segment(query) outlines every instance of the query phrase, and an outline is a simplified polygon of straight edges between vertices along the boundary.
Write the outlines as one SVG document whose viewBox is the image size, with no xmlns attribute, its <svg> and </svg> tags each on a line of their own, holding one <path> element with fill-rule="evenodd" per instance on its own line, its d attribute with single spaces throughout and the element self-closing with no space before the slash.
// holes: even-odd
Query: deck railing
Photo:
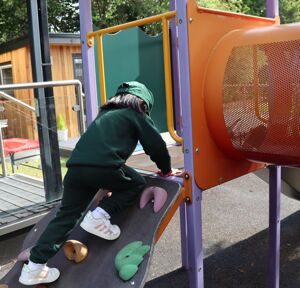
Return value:
<svg viewBox="0 0 300 288">
<path fill-rule="evenodd" d="M 36 112 L 35 108 L 20 100 L 13 97 L 2 91 L 3 90 L 7 90 L 5 91 L 11 90 L 32 89 L 41 88 L 63 86 L 76 86 L 76 95 L 79 103 L 79 109 L 75 111 L 79 111 L 79 126 L 80 134 L 83 134 L 85 132 L 86 128 L 84 113 L 83 95 L 82 88 L 82 83 L 78 80 L 61 80 L 59 81 L 33 82 L 34 83 L 22 83 L 12 84 L 0 85 L 0 96 L 26 108 L 34 112 Z M 6 127 L 4 126 L 0 128 L 0 150 L 1 148 L 0 154 L 3 176 L 6 177 L 7 175 L 7 171 L 5 161 L 5 157 L 3 145 L 2 128 Z"/>
</svg>

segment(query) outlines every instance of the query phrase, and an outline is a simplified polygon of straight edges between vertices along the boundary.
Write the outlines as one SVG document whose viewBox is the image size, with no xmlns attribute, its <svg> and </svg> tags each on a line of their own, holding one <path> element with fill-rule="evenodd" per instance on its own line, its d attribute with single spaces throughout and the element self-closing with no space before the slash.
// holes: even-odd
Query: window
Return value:
<svg viewBox="0 0 300 288">
<path fill-rule="evenodd" d="M 74 79 L 75 79 L 79 80 L 82 84 L 82 90 L 84 94 L 83 72 L 82 57 L 82 55 L 80 54 L 73 54 L 73 63 Z M 86 115 L 85 97 L 83 93 L 83 100 L 82 98 L 84 105 L 84 115 Z M 77 103 L 79 103 L 79 101 L 81 100 L 77 99 Z"/>
<path fill-rule="evenodd" d="M 73 63 L 74 75 L 74 79 L 80 80 L 83 86 L 83 71 L 82 62 L 82 58 L 81 54 L 73 54 Z"/>
<path fill-rule="evenodd" d="M 7 64 L 0 64 L 0 84 L 2 85 L 11 84 L 13 83 L 12 70 L 12 65 L 9 63 L 5 63 Z M 8 90 L 6 91 L 4 90 L 6 93 L 12 96 L 14 96 L 12 90 Z"/>
</svg>

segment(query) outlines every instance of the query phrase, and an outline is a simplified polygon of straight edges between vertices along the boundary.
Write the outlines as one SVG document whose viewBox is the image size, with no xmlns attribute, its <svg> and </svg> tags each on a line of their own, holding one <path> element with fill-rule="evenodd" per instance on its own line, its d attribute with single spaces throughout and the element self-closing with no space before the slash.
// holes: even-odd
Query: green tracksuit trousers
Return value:
<svg viewBox="0 0 300 288">
<path fill-rule="evenodd" d="M 99 207 L 103 208 L 108 213 L 112 215 L 133 204 L 137 199 L 145 187 L 146 183 L 145 179 L 133 169 L 125 165 L 118 169 L 73 166 L 69 168 L 64 180 L 64 191 L 61 206 L 55 217 L 48 225 L 31 251 L 30 260 L 36 263 L 46 263 L 48 259 L 55 255 L 67 239 L 72 230 L 79 222 L 84 212 L 99 189 L 100 188 L 107 189 L 112 192 L 112 196 L 104 199 L 99 203 Z"/>
</svg>

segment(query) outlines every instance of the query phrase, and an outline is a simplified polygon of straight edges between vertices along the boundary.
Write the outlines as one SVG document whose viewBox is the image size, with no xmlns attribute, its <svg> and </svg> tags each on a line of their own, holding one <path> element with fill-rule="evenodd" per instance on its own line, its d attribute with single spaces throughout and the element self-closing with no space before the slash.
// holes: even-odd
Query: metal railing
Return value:
<svg viewBox="0 0 300 288">
<path fill-rule="evenodd" d="M 58 81 L 35 82 L 31 83 L 20 83 L 14 84 L 0 85 L 0 95 L 4 98 L 24 107 L 36 113 L 36 108 L 22 101 L 11 96 L 1 90 L 12 90 L 31 89 L 51 87 L 64 86 L 76 86 L 76 95 L 79 103 L 79 128 L 81 136 L 85 132 L 86 128 L 84 113 L 83 95 L 82 90 L 82 83 L 78 80 L 62 80 Z M 0 127 L 0 142 L 1 140 L 0 147 L 1 151 L 0 152 L 1 163 L 2 167 L 3 175 L 5 178 L 7 176 L 3 143 L 2 136 L 2 130 Z"/>
<path fill-rule="evenodd" d="M 6 99 L 18 104 L 21 106 L 26 108 L 34 112 L 35 112 L 35 108 L 33 106 L 29 105 L 26 103 L 2 91 L 0 91 L 0 96 L 1 96 Z"/>
<path fill-rule="evenodd" d="M 57 81 L 36 82 L 32 83 L 20 83 L 14 84 L 0 85 L 0 91 L 2 96 L 6 98 L 8 95 L 4 96 L 2 91 L 1 90 L 19 90 L 23 89 L 44 88 L 48 87 L 67 86 L 75 86 L 76 88 L 77 99 L 79 99 L 79 103 L 80 109 L 79 113 L 80 117 L 80 131 L 81 135 L 85 131 L 86 127 L 84 119 L 84 109 L 82 93 L 82 85 L 80 81 L 78 80 L 61 80 Z M 8 97 L 10 101 L 11 100 L 16 103 L 20 104 L 21 101 L 15 98 Z M 30 106 L 26 108 L 32 107 L 30 109 L 34 108 L 23 102 L 22 106 Z"/>
<path fill-rule="evenodd" d="M 7 126 L 7 120 L 0 120 L 0 150 L 1 148 L 0 155 L 1 159 L 2 173 L 5 178 L 7 175 L 7 170 L 5 161 L 5 157 L 4 148 L 3 139 L 2 128 L 6 128 Z"/>
</svg>

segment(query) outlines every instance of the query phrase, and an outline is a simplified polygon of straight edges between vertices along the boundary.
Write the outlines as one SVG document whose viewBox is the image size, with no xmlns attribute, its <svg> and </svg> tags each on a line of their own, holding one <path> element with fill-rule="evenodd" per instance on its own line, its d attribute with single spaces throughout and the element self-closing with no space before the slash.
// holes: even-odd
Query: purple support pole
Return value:
<svg viewBox="0 0 300 288">
<path fill-rule="evenodd" d="M 271 166 L 269 169 L 269 234 L 269 251 L 268 274 L 268 288 L 279 288 L 280 268 L 280 205 L 281 183 L 281 166 Z M 270 18 L 274 18 L 279 16 L 279 9 L 278 0 L 266 0 L 266 4 L 267 10 L 266 16 Z"/>
<path fill-rule="evenodd" d="M 181 253 L 182 263 L 182 267 L 188 270 L 189 268 L 188 249 L 188 239 L 187 220 L 187 213 L 186 208 L 187 208 L 185 203 L 182 203 L 180 207 L 180 219 L 181 239 Z"/>
<path fill-rule="evenodd" d="M 280 205 L 281 183 L 281 166 L 271 166 L 269 169 L 269 261 L 268 266 L 269 264 L 268 287 L 271 288 L 279 288 L 280 260 Z"/>
<path fill-rule="evenodd" d="M 178 39 L 179 59 L 180 89 L 180 95 L 182 111 L 183 139 L 184 137 L 184 166 L 186 171 L 191 173 L 192 181 L 193 200 L 191 204 L 186 206 L 186 235 L 182 235 L 187 238 L 182 241 L 187 241 L 187 253 L 189 277 L 189 282 L 190 288 L 204 288 L 203 277 L 203 258 L 202 235 L 202 216 L 201 209 L 202 191 L 197 186 L 195 182 L 194 171 L 193 153 L 192 132 L 191 105 L 190 80 L 189 73 L 189 54 L 187 28 L 187 13 L 186 8 L 187 4 L 186 0 L 177 0 L 176 2 L 178 22 Z"/>
<path fill-rule="evenodd" d="M 89 47 L 86 42 L 86 33 L 93 30 L 92 21 L 91 4 L 91 0 L 79 0 L 80 18 L 80 30 L 82 47 L 83 69 L 84 86 L 84 90 L 86 101 L 86 110 L 87 124 L 89 125 L 97 115 L 98 111 L 98 105 L 97 94 L 96 81 L 95 64 L 94 51 L 94 47 Z"/>
<path fill-rule="evenodd" d="M 175 109 L 176 129 L 178 135 L 182 136 L 181 119 L 180 99 L 179 78 L 179 70 L 177 42 L 177 38 L 178 36 L 176 24 L 176 19 L 172 19 L 170 24 L 171 32 L 172 59 L 172 63 L 173 89 Z M 188 266 L 188 260 L 187 237 L 187 233 L 186 210 L 186 206 L 184 202 L 180 207 L 180 216 L 181 238 L 181 244 L 182 266 L 186 269 Z M 170 11 L 176 10 L 176 5 L 175 0 L 170 0 Z"/>
<path fill-rule="evenodd" d="M 270 18 L 274 18 L 278 16 L 279 16 L 279 5 L 278 0 L 266 0 L 266 9 L 267 11 L 266 16 Z"/>
<path fill-rule="evenodd" d="M 174 17 L 170 22 L 171 35 L 170 40 L 171 38 L 171 51 L 172 71 L 173 85 L 173 89 L 175 112 L 175 123 L 176 131 L 179 136 L 182 136 L 181 113 L 180 103 L 179 84 L 178 63 L 177 42 L 177 37 L 176 20 Z M 176 10 L 176 5 L 175 0 L 170 0 L 170 11 L 172 11 Z"/>
</svg>

